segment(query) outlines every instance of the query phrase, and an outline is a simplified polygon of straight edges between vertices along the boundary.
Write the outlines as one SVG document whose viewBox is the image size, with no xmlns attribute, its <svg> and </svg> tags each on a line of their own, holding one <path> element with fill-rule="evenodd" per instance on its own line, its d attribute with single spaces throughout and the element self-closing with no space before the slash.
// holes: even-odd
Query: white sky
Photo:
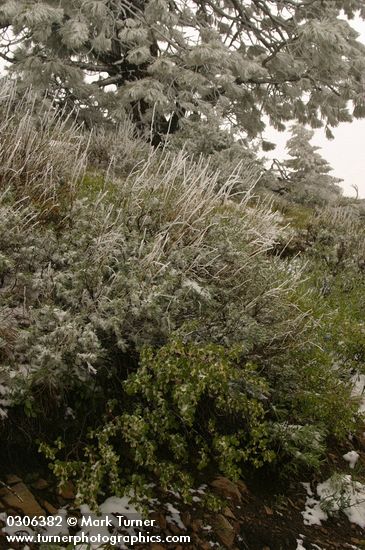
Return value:
<svg viewBox="0 0 365 550">
<path fill-rule="evenodd" d="M 330 141 L 325 137 L 323 129 L 317 130 L 313 139 L 312 143 L 321 147 L 320 153 L 330 164 L 333 168 L 332 175 L 344 179 L 342 186 L 346 195 L 356 195 L 352 185 L 357 185 L 359 190 L 359 196 L 365 199 L 365 119 L 355 120 L 351 123 L 342 123 L 336 128 L 331 129 L 336 139 Z M 275 150 L 266 154 L 267 157 L 282 160 L 287 157 L 285 146 L 287 140 L 289 136 L 287 132 L 280 133 L 270 128 L 265 135 L 269 141 L 278 144 Z M 360 38 L 365 44 L 365 22 L 361 20 L 358 20 L 349 22 L 361 34 Z"/>
</svg>

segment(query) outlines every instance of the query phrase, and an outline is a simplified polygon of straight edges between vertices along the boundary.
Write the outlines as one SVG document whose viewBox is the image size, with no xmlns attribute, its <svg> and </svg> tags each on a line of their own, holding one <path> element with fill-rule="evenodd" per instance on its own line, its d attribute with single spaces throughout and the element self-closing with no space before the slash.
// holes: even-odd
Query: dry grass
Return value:
<svg viewBox="0 0 365 550">
<path fill-rule="evenodd" d="M 79 178 L 85 168 L 86 160 L 85 140 L 76 123 L 59 113 L 54 105 L 49 103 L 45 100 L 39 104 L 31 90 L 24 94 L 21 100 L 17 97 L 15 83 L 4 79 L 0 84 L 0 189 L 12 188 L 18 198 L 29 196 L 40 201 L 56 200 L 62 185 L 71 188 Z"/>
</svg>

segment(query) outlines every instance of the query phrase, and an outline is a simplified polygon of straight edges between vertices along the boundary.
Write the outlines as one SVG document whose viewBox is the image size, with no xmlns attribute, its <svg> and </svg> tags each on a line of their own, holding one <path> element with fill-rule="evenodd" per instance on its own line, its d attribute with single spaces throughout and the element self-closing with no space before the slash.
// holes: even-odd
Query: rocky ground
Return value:
<svg viewBox="0 0 365 550">
<path fill-rule="evenodd" d="M 194 505 L 184 507 L 176 494 L 164 495 L 165 502 L 169 501 L 169 507 L 179 511 L 181 521 L 177 522 L 171 519 L 165 506 L 161 504 L 150 516 L 155 518 L 164 534 L 177 534 L 182 533 L 191 535 L 192 544 L 183 546 L 154 544 L 147 546 L 153 550 L 192 548 L 206 550 L 213 548 L 223 548 L 235 550 L 316 550 L 365 548 L 365 532 L 359 527 L 350 523 L 343 513 L 330 518 L 321 525 L 304 525 L 302 513 L 305 507 L 306 490 L 300 483 L 294 482 L 286 486 L 279 486 L 266 480 L 254 480 L 250 485 L 240 482 L 236 484 L 223 477 L 219 477 L 211 482 L 211 489 L 225 501 L 225 505 L 220 513 L 208 513 L 200 507 L 198 497 L 194 498 Z M 11 514 L 19 513 L 31 516 L 56 513 L 59 508 L 66 508 L 73 512 L 74 486 L 70 483 L 59 491 L 51 477 L 41 477 L 36 473 L 20 477 L 15 474 L 5 475 L 0 492 L 0 518 L 5 519 L 4 513 Z M 4 532 L 0 530 L 0 548 L 9 549 Z M 365 451 L 360 455 L 365 464 Z M 162 494 L 159 501 L 163 502 Z"/>
</svg>

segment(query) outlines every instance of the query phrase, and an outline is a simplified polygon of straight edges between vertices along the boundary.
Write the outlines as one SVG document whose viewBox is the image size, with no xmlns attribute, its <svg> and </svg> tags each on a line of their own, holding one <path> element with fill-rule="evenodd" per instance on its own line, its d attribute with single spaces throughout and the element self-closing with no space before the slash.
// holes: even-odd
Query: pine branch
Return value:
<svg viewBox="0 0 365 550">
<path fill-rule="evenodd" d="M 5 54 L 1 52 L 0 53 L 0 58 L 1 58 L 7 62 L 10 63 L 14 63 L 14 59 L 9 57 Z"/>
</svg>

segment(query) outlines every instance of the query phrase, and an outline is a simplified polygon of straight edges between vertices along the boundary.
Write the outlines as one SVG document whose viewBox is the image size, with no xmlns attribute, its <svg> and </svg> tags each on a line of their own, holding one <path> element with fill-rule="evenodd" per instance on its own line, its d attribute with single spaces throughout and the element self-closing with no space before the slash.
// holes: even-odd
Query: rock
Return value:
<svg viewBox="0 0 365 550">
<path fill-rule="evenodd" d="M 58 511 L 56 507 L 55 507 L 50 503 L 46 500 L 45 499 L 42 503 L 42 504 L 44 508 L 49 514 L 53 515 L 57 514 Z"/>
<path fill-rule="evenodd" d="M 237 534 L 239 534 L 241 529 L 241 525 L 240 525 L 239 521 L 235 520 L 230 520 L 232 527 L 236 533 Z"/>
<path fill-rule="evenodd" d="M 222 544 L 227 548 L 232 548 L 235 538 L 235 533 L 234 529 L 230 523 L 223 515 L 219 514 L 215 518 L 213 523 L 214 531 L 217 537 Z"/>
<path fill-rule="evenodd" d="M 19 515 L 19 511 L 15 509 L 11 508 L 8 508 L 7 506 L 6 511 L 7 516 L 12 516 Z"/>
<path fill-rule="evenodd" d="M 20 479 L 17 475 L 11 474 L 10 474 L 6 476 L 5 480 L 7 485 L 11 486 L 17 483 L 18 483 L 22 482 L 21 477 Z"/>
<path fill-rule="evenodd" d="M 39 479 L 33 483 L 32 484 L 32 488 L 36 489 L 37 490 L 43 490 L 47 488 L 48 488 L 49 484 L 47 481 L 41 478 Z"/>
<path fill-rule="evenodd" d="M 74 484 L 70 481 L 68 481 L 62 485 L 59 489 L 59 494 L 63 499 L 68 500 L 73 500 L 75 497 L 75 489 Z"/>
<path fill-rule="evenodd" d="M 8 508 L 13 508 L 20 511 L 25 515 L 32 517 L 37 516 L 45 516 L 45 511 L 41 507 L 27 487 L 24 483 L 20 482 L 11 487 L 12 492 L 5 488 L 0 491 L 0 497 L 4 505 Z"/>
<path fill-rule="evenodd" d="M 163 546 L 159 544 L 155 543 L 152 543 L 151 546 L 151 550 L 165 550 Z"/>
<path fill-rule="evenodd" d="M 236 518 L 232 511 L 229 507 L 226 507 L 223 511 L 223 515 L 228 518 L 230 518 L 234 520 L 236 520 Z"/>
<path fill-rule="evenodd" d="M 222 476 L 215 479 L 210 485 L 214 488 L 221 494 L 225 497 L 239 502 L 243 499 L 237 485 L 228 479 Z"/>
</svg>

